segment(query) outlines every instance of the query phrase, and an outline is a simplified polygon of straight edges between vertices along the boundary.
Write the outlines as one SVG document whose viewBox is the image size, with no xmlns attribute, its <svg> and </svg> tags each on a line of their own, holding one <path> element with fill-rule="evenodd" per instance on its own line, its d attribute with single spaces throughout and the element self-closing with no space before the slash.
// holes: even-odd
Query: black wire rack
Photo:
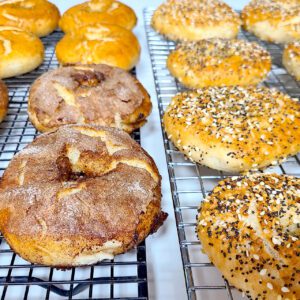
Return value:
<svg viewBox="0 0 300 300">
<path fill-rule="evenodd" d="M 139 299 L 148 299 L 146 253 L 145 243 L 140 244 L 137 248 L 125 254 L 117 256 L 114 260 L 102 262 L 90 267 L 74 268 L 64 271 L 37 265 L 33 265 L 22 259 L 11 250 L 0 233 L 0 299 L 4 300 L 32 299 L 32 300 L 51 299 Z M 43 39 L 45 50 L 44 63 L 37 69 L 30 73 L 14 78 L 5 81 L 9 89 L 10 100 L 8 113 L 5 119 L 0 125 L 0 175 L 2 175 L 12 157 L 36 137 L 38 133 L 28 119 L 27 110 L 27 98 L 30 85 L 37 77 L 50 69 L 57 68 L 58 64 L 55 55 L 55 45 L 62 36 L 62 32 L 58 31 Z M 140 142 L 140 131 L 135 131 L 132 136 L 136 141 Z"/>
<path fill-rule="evenodd" d="M 197 209 L 200 203 L 214 187 L 219 181 L 226 177 L 233 175 L 207 168 L 198 164 L 193 163 L 186 159 L 173 145 L 167 138 L 166 134 L 163 129 L 164 143 L 173 201 L 177 226 L 178 235 L 186 282 L 187 294 L 189 299 L 202 299 L 206 300 L 225 299 L 229 299 L 233 300 L 242 299 L 243 295 L 235 289 L 229 286 L 228 282 L 222 278 L 221 274 L 209 261 L 206 255 L 202 253 L 201 245 L 196 236 L 195 232 Z M 161 118 L 172 97 L 177 93 L 185 89 L 180 83 L 171 76 L 166 66 L 166 60 L 171 50 L 175 49 L 175 43 L 167 40 L 152 29 L 150 25 L 152 16 L 154 9 L 144 9 L 145 26 L 153 71 L 160 115 Z M 300 86 L 298 82 L 286 72 L 281 63 L 283 46 L 267 43 L 259 40 L 249 33 L 242 31 L 239 36 L 239 38 L 257 42 L 263 46 L 271 53 L 273 64 L 272 69 L 264 84 L 269 87 L 274 87 L 294 97 L 300 97 Z M 281 174 L 288 174 L 300 177 L 300 155 L 289 158 L 279 166 L 274 166 L 264 171 L 267 172 L 273 172 Z"/>
</svg>

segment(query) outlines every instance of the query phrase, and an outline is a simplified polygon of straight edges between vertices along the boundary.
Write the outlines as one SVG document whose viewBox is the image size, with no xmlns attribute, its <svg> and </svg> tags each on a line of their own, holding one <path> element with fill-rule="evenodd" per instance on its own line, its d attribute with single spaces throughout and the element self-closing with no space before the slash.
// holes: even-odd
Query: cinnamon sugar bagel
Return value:
<svg viewBox="0 0 300 300">
<path fill-rule="evenodd" d="M 29 117 L 34 126 L 40 131 L 44 132 L 53 130 L 62 125 L 79 123 L 84 124 L 106 125 L 112 127 L 117 127 L 126 131 L 131 132 L 140 127 L 146 122 L 146 118 L 150 113 L 152 105 L 148 94 L 144 88 L 135 77 L 123 70 L 105 65 L 78 65 L 63 67 L 49 71 L 38 78 L 33 84 L 30 90 L 28 104 L 28 111 Z"/>
<path fill-rule="evenodd" d="M 295 42 L 285 46 L 283 53 L 283 57 L 282 62 L 284 66 L 290 74 L 294 76 L 299 82 L 300 80 L 300 42 Z"/>
<path fill-rule="evenodd" d="M 243 291 L 250 299 L 295 300 L 300 299 L 300 221 L 299 217 L 300 211 L 300 179 L 291 176 L 272 174 L 257 174 L 246 177 L 237 177 L 229 178 L 219 183 L 201 205 L 198 220 L 197 232 L 204 251 L 230 284 Z"/>
<path fill-rule="evenodd" d="M 60 16 L 59 9 L 53 4 L 45 0 L 5 0 L 0 2 L 0 26 L 11 26 L 18 27 L 26 31 L 31 32 L 40 37 L 45 36 L 49 34 L 57 28 Z"/>
<path fill-rule="evenodd" d="M 14 27 L 0 26 L 0 78 L 6 78 L 20 75 L 31 71 L 38 67 L 43 61 L 44 55 L 44 47 L 40 39 L 33 34 L 22 30 L 18 28 Z"/>
<path fill-rule="evenodd" d="M 180 93 L 173 98 L 166 111 L 163 118 L 163 124 L 169 138 L 179 150 L 186 154 L 189 159 L 214 169 L 231 172 L 245 172 L 264 168 L 270 165 L 274 165 L 283 160 L 288 156 L 296 154 L 300 149 L 300 104 L 297 99 L 293 99 L 277 90 L 264 87 L 239 87 L 212 87 Z"/>
<path fill-rule="evenodd" d="M 271 58 L 269 53 L 263 48 L 256 43 L 252 43 L 242 40 L 209 39 L 195 42 L 185 42 L 178 45 L 175 50 L 170 53 L 167 62 L 167 66 L 171 74 L 179 80 L 184 85 L 191 88 L 196 88 L 210 86 L 219 86 L 246 85 L 257 84 L 265 78 L 271 68 Z"/>
<path fill-rule="evenodd" d="M 57 44 L 56 49 L 56 55 L 59 62 L 64 65 L 69 64 L 81 63 L 84 64 L 101 63 L 122 68 L 122 69 L 129 70 L 133 68 L 138 62 L 140 54 L 140 46 L 138 40 L 132 32 L 116 25 L 101 24 L 90 26 L 85 26 L 66 34 Z"/>
<path fill-rule="evenodd" d="M 65 12 L 59 22 L 60 28 L 65 32 L 69 32 L 80 27 L 88 25 L 94 25 L 99 23 L 110 24 L 114 24 L 124 28 L 130 30 L 136 25 L 137 19 L 135 14 L 133 10 L 129 7 L 122 3 L 118 1 L 108 0 L 90 0 L 92 1 L 85 2 L 72 7 Z"/>
<path fill-rule="evenodd" d="M 278 43 L 285 43 L 300 39 L 300 0 L 252 0 L 243 10 L 241 15 L 243 22 L 243 27 L 248 31 L 254 34 L 263 40 Z"/>
<path fill-rule="evenodd" d="M 236 37 L 239 31 L 241 22 L 238 14 L 233 11 L 231 7 L 230 7 L 222 1 L 216 0 L 168 0 L 159 6 L 153 15 L 151 23 L 154 29 L 161 34 L 172 40 L 184 40 L 193 41 L 211 38 L 232 38 Z"/>
<path fill-rule="evenodd" d="M 23 258 L 33 263 L 64 268 L 83 265 L 89 265 L 105 259 L 111 259 L 116 255 L 130 250 L 159 228 L 166 216 L 161 210 L 161 179 L 153 159 L 126 133 L 115 128 L 80 125 L 61 126 L 56 132 L 42 134 L 12 159 L 2 178 L 0 185 L 0 230 L 13 250 Z"/>
<path fill-rule="evenodd" d="M 1 79 L 0 82 L 0 123 L 2 122 L 5 117 L 7 113 L 8 107 L 8 90 L 5 84 Z"/>
</svg>

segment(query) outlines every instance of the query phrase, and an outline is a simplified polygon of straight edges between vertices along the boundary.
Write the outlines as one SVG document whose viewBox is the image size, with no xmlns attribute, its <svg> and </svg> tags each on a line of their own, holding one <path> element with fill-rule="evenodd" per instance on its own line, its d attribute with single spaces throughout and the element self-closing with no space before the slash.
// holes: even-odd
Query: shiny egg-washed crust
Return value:
<svg viewBox="0 0 300 300">
<path fill-rule="evenodd" d="M 9 102 L 8 94 L 8 90 L 5 84 L 1 79 L 0 81 L 0 123 L 2 122 L 5 117 L 7 113 L 8 107 L 8 100 Z"/>
<path fill-rule="evenodd" d="M 251 85 L 257 84 L 265 78 L 271 68 L 271 58 L 269 53 L 263 48 L 256 43 L 252 43 L 242 40 L 229 40 L 216 38 L 194 42 L 184 42 L 178 45 L 175 50 L 170 53 L 167 62 L 167 66 L 172 75 L 178 79 L 184 85 L 191 88 L 197 88 L 209 86 Z"/>
<path fill-rule="evenodd" d="M 135 14 L 133 10 L 129 7 L 122 3 L 117 1 L 107 0 L 95 0 L 82 3 L 72 7 L 65 12 L 59 22 L 60 28 L 65 32 L 69 32 L 80 27 L 88 25 L 94 25 L 99 23 L 110 24 L 114 24 L 122 27 L 126 29 L 130 30 L 136 25 L 137 19 Z"/>
<path fill-rule="evenodd" d="M 28 106 L 28 112 L 30 120 L 37 129 L 42 132 L 51 131 L 62 125 L 79 123 L 86 124 L 102 125 L 120 128 L 127 132 L 131 132 L 140 127 L 146 122 L 146 117 L 150 114 L 152 106 L 150 98 L 147 92 L 138 80 L 133 76 L 124 70 L 104 65 L 78 65 L 63 67 L 45 73 L 36 80 L 31 87 L 29 95 Z"/>
<path fill-rule="evenodd" d="M 271 42 L 280 43 L 285 43 L 300 39 L 300 0 L 252 0 L 243 10 L 241 14 L 244 29 L 254 34 L 261 39 Z"/>
<path fill-rule="evenodd" d="M 300 81 L 300 44 L 299 42 L 295 42 L 285 46 L 283 53 L 282 62 L 284 66 L 290 74 L 296 78 L 296 80 Z"/>
<path fill-rule="evenodd" d="M 114 255 L 123 253 L 137 245 L 151 233 L 157 230 L 167 216 L 161 210 L 161 178 L 153 160 L 128 134 L 115 128 L 81 125 L 68 125 L 60 127 L 57 131 L 40 135 L 12 159 L 0 182 L 0 230 L 13 250 L 26 260 L 35 263 L 63 268 L 93 264 L 104 259 L 112 259 Z"/>
<path fill-rule="evenodd" d="M 300 221 L 300 179 L 291 176 L 272 174 L 256 174 L 250 176 L 229 178 L 219 183 L 201 205 L 197 222 L 197 232 L 204 251 L 230 284 L 244 292 L 250 299 L 263 300 L 295 300 L 300 299 Z"/>
<path fill-rule="evenodd" d="M 45 36 L 49 34 L 57 28 L 60 15 L 58 8 L 52 3 L 45 0 L 6 0 L 0 2 L 0 26 L 11 26 L 18 27 L 26 31 L 32 32 L 34 34 L 40 37 Z"/>
<path fill-rule="evenodd" d="M 189 91 L 177 94 L 172 100 L 163 117 L 163 124 L 169 138 L 180 151 L 187 155 L 190 160 L 200 163 L 214 169 L 232 172 L 246 172 L 250 170 L 254 171 L 282 161 L 288 156 L 296 154 L 300 149 L 300 104 L 297 99 L 293 99 L 277 90 L 264 87 L 258 88 L 250 86 L 248 87 L 212 87 L 200 89 L 196 91 Z"/>
<path fill-rule="evenodd" d="M 56 49 L 56 55 L 59 62 L 64 65 L 69 64 L 81 63 L 84 64 L 100 63 L 118 67 L 127 70 L 132 69 L 138 62 L 140 54 L 140 46 L 138 40 L 132 32 L 117 25 L 103 24 L 99 24 L 92 26 L 85 26 L 66 34 L 57 44 Z"/>
<path fill-rule="evenodd" d="M 0 78 L 6 78 L 20 75 L 31 71 L 38 67 L 43 61 L 44 55 L 44 47 L 40 39 L 33 34 L 22 30 L 18 28 L 14 27 L 0 26 Z"/>
<path fill-rule="evenodd" d="M 168 1 L 160 5 L 154 13 L 151 22 L 152 27 L 161 34 L 172 40 L 180 40 L 193 41 L 211 38 L 235 38 L 239 32 L 241 21 L 238 14 L 232 10 L 229 6 L 222 1 L 216 0 L 168 0 Z"/>
</svg>

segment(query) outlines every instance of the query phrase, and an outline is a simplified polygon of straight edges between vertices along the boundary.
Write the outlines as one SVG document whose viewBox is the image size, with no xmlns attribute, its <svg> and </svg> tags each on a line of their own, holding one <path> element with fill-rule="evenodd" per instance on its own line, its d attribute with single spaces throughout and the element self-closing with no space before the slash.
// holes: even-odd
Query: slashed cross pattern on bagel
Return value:
<svg viewBox="0 0 300 300">
<path fill-rule="evenodd" d="M 161 178 L 153 160 L 129 135 L 115 128 L 78 125 L 61 126 L 57 131 L 41 135 L 14 157 L 4 174 L 0 186 L 0 230 L 13 250 L 26 260 L 35 263 L 65 268 L 75 266 L 92 264 L 105 259 L 112 259 L 114 255 L 119 254 L 131 249 L 160 227 L 167 215 L 161 211 Z"/>
<path fill-rule="evenodd" d="M 142 126 L 146 121 L 146 117 L 150 114 L 152 105 L 148 93 L 137 79 L 132 75 L 118 68 L 114 68 L 106 65 L 76 65 L 59 68 L 45 73 L 34 82 L 30 90 L 28 104 L 28 112 L 31 121 L 38 130 L 43 132 L 53 130 L 62 125 L 78 123 L 85 124 L 105 125 L 119 128 L 124 130 L 130 132 Z"/>
</svg>

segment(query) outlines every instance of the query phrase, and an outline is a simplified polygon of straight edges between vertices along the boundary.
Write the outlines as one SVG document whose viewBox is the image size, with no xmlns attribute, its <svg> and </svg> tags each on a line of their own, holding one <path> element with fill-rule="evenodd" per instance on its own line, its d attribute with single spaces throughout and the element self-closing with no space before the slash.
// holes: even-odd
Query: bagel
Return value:
<svg viewBox="0 0 300 300">
<path fill-rule="evenodd" d="M 0 26 L 0 78 L 6 78 L 20 75 L 31 71 L 38 67 L 43 61 L 44 55 L 44 47 L 40 39 L 33 34 L 22 30 L 16 27 L 12 27 Z"/>
<path fill-rule="evenodd" d="M 254 171 L 283 161 L 287 156 L 296 154 L 300 149 L 300 104 L 297 99 L 293 99 L 277 90 L 264 87 L 259 88 L 251 86 L 245 87 L 236 87 L 212 87 L 200 89 L 196 91 L 188 91 L 178 94 L 173 98 L 166 111 L 163 118 L 163 125 L 169 138 L 179 150 L 185 154 L 189 159 L 214 169 L 235 173 L 240 172 Z"/>
<path fill-rule="evenodd" d="M 242 40 L 209 39 L 195 42 L 185 42 L 178 45 L 175 50 L 171 52 L 167 60 L 167 66 L 171 74 L 179 80 L 184 85 L 191 88 L 197 88 L 211 86 L 250 85 L 257 84 L 264 79 L 270 70 L 272 65 L 270 54 L 263 48 L 256 43 L 252 43 Z"/>
<path fill-rule="evenodd" d="M 276 299 L 295 300 L 300 299 L 300 258 L 300 221 L 299 217 L 300 205 L 300 179 L 291 176 L 272 174 L 257 174 L 252 176 L 227 178 L 219 183 L 201 205 L 197 223 L 197 232 L 204 251 L 212 262 L 221 272 L 230 284 L 241 290 L 251 299 Z"/>
<path fill-rule="evenodd" d="M 287 43 L 300 39 L 300 0 L 252 0 L 243 10 L 241 16 L 244 29 L 254 34 L 261 39 L 266 41 L 278 43 Z"/>
<path fill-rule="evenodd" d="M 161 211 L 161 178 L 153 160 L 128 134 L 115 128 L 80 125 L 62 126 L 54 132 L 42 134 L 13 158 L 5 171 L 0 184 L 0 230 L 11 248 L 24 259 L 32 263 L 63 268 L 93 264 L 106 259 L 111 259 L 116 255 L 130 250 L 159 228 L 167 215 Z"/>
<path fill-rule="evenodd" d="M 33 84 L 30 90 L 28 102 L 28 111 L 29 117 L 34 126 L 40 131 L 44 132 L 53 130 L 62 125 L 79 123 L 84 124 L 106 125 L 112 127 L 117 127 L 126 131 L 131 132 L 140 127 L 146 122 L 146 118 L 150 113 L 152 105 L 149 96 L 144 88 L 136 78 L 127 72 L 123 70 L 105 65 L 77 65 L 64 67 L 49 71 L 40 76 Z"/>
<path fill-rule="evenodd" d="M 5 84 L 1 79 L 0 82 L 0 123 L 2 122 L 5 117 L 7 113 L 8 107 L 8 90 Z"/>
<path fill-rule="evenodd" d="M 26 31 L 32 32 L 34 34 L 40 37 L 46 36 L 52 32 L 57 28 L 60 15 L 58 8 L 53 4 L 45 0 L 5 0 L 0 2 L 0 26 L 9 26 L 18 27 Z"/>
<path fill-rule="evenodd" d="M 93 0 L 76 5 L 70 8 L 65 12 L 59 22 L 60 28 L 66 33 L 87 25 L 94 25 L 100 23 L 117 25 L 126 29 L 131 30 L 136 25 L 137 19 L 135 14 L 133 10 L 129 7 L 122 3 L 118 1 L 108 0 Z"/>
<path fill-rule="evenodd" d="M 140 54 L 140 46 L 138 40 L 132 32 L 116 25 L 102 24 L 98 24 L 93 26 L 86 26 L 68 33 L 57 43 L 56 50 L 56 55 L 58 60 L 62 65 L 79 63 L 86 64 L 106 64 L 128 70 L 132 69 L 138 62 Z"/>
<path fill-rule="evenodd" d="M 203 39 L 216 38 L 235 38 L 239 32 L 241 21 L 238 14 L 230 7 L 222 1 L 216 0 L 168 0 L 157 8 L 153 15 L 151 22 L 152 27 L 158 32 L 171 40 L 178 40 L 195 41 Z"/>
<path fill-rule="evenodd" d="M 283 53 L 283 57 L 282 62 L 284 66 L 290 74 L 296 78 L 296 80 L 300 81 L 300 44 L 299 42 L 295 42 L 285 46 Z"/>
</svg>

